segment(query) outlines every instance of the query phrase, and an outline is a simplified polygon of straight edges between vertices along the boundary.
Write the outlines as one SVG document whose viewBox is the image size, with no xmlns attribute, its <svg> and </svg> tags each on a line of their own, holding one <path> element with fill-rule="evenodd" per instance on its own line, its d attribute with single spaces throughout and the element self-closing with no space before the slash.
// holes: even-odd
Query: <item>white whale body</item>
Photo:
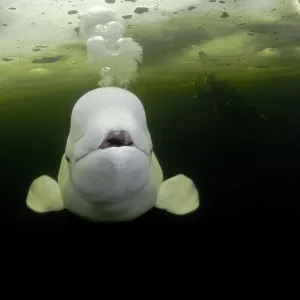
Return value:
<svg viewBox="0 0 300 300">
<path fill-rule="evenodd" d="M 43 213 L 65 209 L 85 219 L 96 222 L 107 221 L 127 221 L 135 219 L 154 207 L 164 209 L 173 214 L 184 215 L 193 211 L 199 207 L 199 194 L 192 180 L 182 174 L 173 177 L 164 181 L 161 167 L 154 153 L 150 134 L 147 125 L 145 112 L 142 103 L 132 92 L 119 88 L 107 87 L 92 90 L 81 97 L 76 103 L 72 112 L 70 130 L 64 154 L 62 158 L 57 180 L 45 175 L 39 177 L 33 181 L 29 189 L 26 201 L 27 207 L 37 213 Z"/>
</svg>

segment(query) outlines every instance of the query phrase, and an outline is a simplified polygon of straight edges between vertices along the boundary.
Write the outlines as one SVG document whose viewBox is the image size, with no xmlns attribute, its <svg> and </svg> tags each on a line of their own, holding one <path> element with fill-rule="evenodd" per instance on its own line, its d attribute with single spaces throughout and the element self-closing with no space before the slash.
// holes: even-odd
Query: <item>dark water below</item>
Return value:
<svg viewBox="0 0 300 300">
<path fill-rule="evenodd" d="M 200 232 L 212 227 L 220 230 L 230 223 L 237 231 L 241 228 L 262 228 L 267 231 L 275 227 L 294 234 L 300 212 L 299 172 L 300 162 L 299 156 L 300 144 L 300 91 L 299 86 L 300 78 L 287 79 L 279 78 L 274 82 L 266 82 L 241 91 L 242 99 L 236 114 L 225 108 L 216 111 L 210 99 L 195 99 L 195 88 L 167 86 L 162 83 L 150 83 L 147 92 L 138 86 L 132 89 L 144 102 L 155 151 L 167 178 L 179 173 L 183 173 L 192 178 L 199 189 L 201 197 L 201 205 L 199 211 L 184 217 L 176 217 L 155 209 L 134 221 L 113 226 L 133 226 L 143 224 L 154 226 L 171 225 L 193 225 Z M 94 86 L 90 86 L 52 89 L 30 97 L 20 97 L 1 103 L 1 219 L 8 224 L 29 225 L 38 230 L 43 225 L 53 229 L 63 226 L 96 228 L 106 228 L 107 224 L 90 224 L 65 211 L 44 215 L 37 215 L 27 210 L 25 200 L 28 188 L 34 178 L 44 174 L 56 177 L 68 134 L 70 113 L 73 105 L 79 97 Z M 264 114 L 268 120 L 259 117 L 258 113 Z M 253 105 L 249 111 L 249 104 Z"/>
</svg>

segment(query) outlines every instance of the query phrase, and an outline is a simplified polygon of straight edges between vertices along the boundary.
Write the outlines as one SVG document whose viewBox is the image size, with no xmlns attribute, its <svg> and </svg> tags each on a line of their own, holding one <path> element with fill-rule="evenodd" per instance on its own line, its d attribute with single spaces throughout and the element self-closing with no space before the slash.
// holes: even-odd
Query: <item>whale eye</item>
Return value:
<svg viewBox="0 0 300 300">
<path fill-rule="evenodd" d="M 70 158 L 68 156 L 67 157 L 65 153 L 65 157 L 68 164 L 70 163 Z"/>
</svg>

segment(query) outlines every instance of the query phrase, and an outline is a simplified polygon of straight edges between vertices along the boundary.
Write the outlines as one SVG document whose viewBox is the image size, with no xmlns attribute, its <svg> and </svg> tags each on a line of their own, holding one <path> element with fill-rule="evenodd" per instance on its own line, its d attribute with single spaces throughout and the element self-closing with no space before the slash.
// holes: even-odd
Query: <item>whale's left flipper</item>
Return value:
<svg viewBox="0 0 300 300">
<path fill-rule="evenodd" d="M 46 175 L 43 175 L 34 180 L 31 185 L 28 192 L 26 202 L 27 207 L 33 211 L 37 213 L 44 213 L 52 211 L 59 211 L 65 209 L 62 201 L 60 188 L 58 182 Z"/>
<path fill-rule="evenodd" d="M 164 181 L 161 186 L 158 192 L 158 196 L 157 200 L 156 207 L 160 209 L 164 209 L 169 212 L 173 214 L 180 215 L 184 215 L 194 211 L 199 207 L 199 195 L 196 187 L 191 179 L 182 174 L 179 174 Z"/>
</svg>

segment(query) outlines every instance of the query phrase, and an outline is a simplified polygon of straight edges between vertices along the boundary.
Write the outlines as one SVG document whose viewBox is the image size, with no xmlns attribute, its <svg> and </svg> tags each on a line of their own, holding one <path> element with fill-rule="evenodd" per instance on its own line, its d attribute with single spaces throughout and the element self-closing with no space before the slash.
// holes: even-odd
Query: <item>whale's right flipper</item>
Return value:
<svg viewBox="0 0 300 300">
<path fill-rule="evenodd" d="M 59 211 L 64 209 L 64 206 L 62 200 L 60 188 L 58 182 L 46 175 L 43 175 L 34 180 L 31 185 L 29 189 L 26 201 L 26 204 L 28 208 L 37 213 L 44 213 L 52 211 Z"/>
<path fill-rule="evenodd" d="M 163 182 L 158 192 L 156 207 L 160 209 L 164 209 L 169 212 L 173 214 L 180 215 L 184 215 L 192 212 L 196 210 L 200 205 L 199 200 L 199 195 L 196 187 L 191 179 L 182 174 L 179 174 L 168 179 Z"/>
</svg>

